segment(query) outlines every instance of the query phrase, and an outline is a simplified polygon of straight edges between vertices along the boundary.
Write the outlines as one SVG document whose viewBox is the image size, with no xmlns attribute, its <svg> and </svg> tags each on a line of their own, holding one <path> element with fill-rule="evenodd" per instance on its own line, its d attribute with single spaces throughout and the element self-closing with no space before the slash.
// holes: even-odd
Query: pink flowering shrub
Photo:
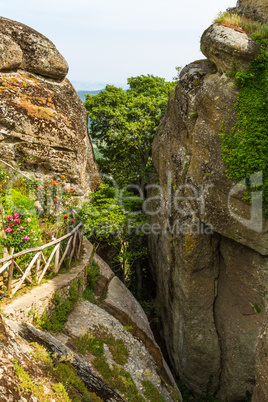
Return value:
<svg viewBox="0 0 268 402">
<path fill-rule="evenodd" d="M 37 246 L 39 243 L 40 237 L 38 231 L 34 230 L 36 225 L 36 219 L 24 216 L 19 214 L 15 212 L 13 215 L 7 215 L 4 221 L 4 229 L 6 237 L 3 241 L 4 247 L 10 248 L 14 248 L 14 252 L 20 251 L 24 249 Z"/>
</svg>

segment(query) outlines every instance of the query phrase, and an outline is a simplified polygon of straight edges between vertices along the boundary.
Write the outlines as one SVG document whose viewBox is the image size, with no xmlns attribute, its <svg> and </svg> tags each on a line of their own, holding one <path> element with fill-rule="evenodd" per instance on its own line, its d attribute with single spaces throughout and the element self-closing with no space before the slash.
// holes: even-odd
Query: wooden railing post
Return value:
<svg viewBox="0 0 268 402">
<path fill-rule="evenodd" d="M 82 233 L 78 232 L 78 238 L 79 240 L 78 244 L 77 257 L 79 257 L 81 248 L 82 247 L 83 239 L 83 227 L 82 225 L 81 232 Z"/>
<path fill-rule="evenodd" d="M 76 231 L 73 236 L 72 250 L 71 251 L 69 259 L 69 267 L 71 266 L 71 262 L 74 254 L 75 248 L 75 244 L 77 235 L 77 231 Z"/>
<path fill-rule="evenodd" d="M 41 253 L 38 258 L 37 261 L 36 267 L 35 274 L 36 279 L 38 279 L 39 274 L 40 270 L 41 257 L 42 253 Z"/>
<path fill-rule="evenodd" d="M 9 264 L 8 275 L 7 291 L 10 295 L 11 291 L 11 288 L 13 276 L 14 265 L 14 261 L 12 258 L 12 261 L 10 265 Z"/>
<path fill-rule="evenodd" d="M 59 242 L 59 246 L 56 251 L 55 256 L 54 268 L 54 272 L 57 273 L 58 271 L 59 260 L 60 254 L 60 244 Z"/>
</svg>

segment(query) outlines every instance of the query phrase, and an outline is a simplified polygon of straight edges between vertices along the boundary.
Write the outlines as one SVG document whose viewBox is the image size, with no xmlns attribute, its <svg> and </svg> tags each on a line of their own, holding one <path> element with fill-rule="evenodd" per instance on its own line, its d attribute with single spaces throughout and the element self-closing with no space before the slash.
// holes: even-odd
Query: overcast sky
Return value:
<svg viewBox="0 0 268 402">
<path fill-rule="evenodd" d="M 190 62 L 203 57 L 199 49 L 200 38 L 203 32 L 212 22 L 219 12 L 236 5 L 236 0 L 115 0 L 45 0 L 41 1 L 27 0 L 0 0 L 1 16 L 29 25 L 52 40 L 69 64 L 69 72 L 68 77 L 78 88 L 78 81 L 83 82 L 84 89 L 99 89 L 106 83 L 124 86 L 128 77 L 144 74 L 151 74 L 163 77 L 169 80 L 176 74 L 175 66 L 183 66 Z"/>
</svg>

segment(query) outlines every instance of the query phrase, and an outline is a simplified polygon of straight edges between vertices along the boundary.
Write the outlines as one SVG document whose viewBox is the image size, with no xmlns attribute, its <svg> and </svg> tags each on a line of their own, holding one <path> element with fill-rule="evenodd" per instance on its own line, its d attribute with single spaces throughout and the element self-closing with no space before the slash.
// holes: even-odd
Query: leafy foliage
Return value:
<svg viewBox="0 0 268 402">
<path fill-rule="evenodd" d="M 56 292 L 54 296 L 54 300 L 55 310 L 50 318 L 44 313 L 40 321 L 35 323 L 40 326 L 44 329 L 55 332 L 60 332 L 63 328 L 68 317 L 78 299 L 80 294 L 79 291 L 79 286 L 78 282 L 74 281 L 71 286 L 69 290 L 69 296 L 66 300 L 62 301 L 60 298 L 58 293 Z"/>
<path fill-rule="evenodd" d="M 27 248 L 35 247 L 39 245 L 41 239 L 41 235 L 35 205 L 35 200 L 32 195 L 32 186 L 35 187 L 35 183 L 30 183 L 23 178 L 17 179 L 18 180 L 12 179 L 12 188 L 9 188 L 9 174 L 1 167 L 0 172 L 1 185 L 0 186 L 0 200 L 5 212 L 5 216 L 2 223 L 3 225 L 5 235 L 2 240 L 2 246 L 9 248 L 14 248 L 14 252 L 17 252 Z"/>
<path fill-rule="evenodd" d="M 84 204 L 79 214 L 80 218 L 84 223 L 84 232 L 87 237 L 99 241 L 105 241 L 109 246 L 113 246 L 117 248 L 118 252 L 113 262 L 121 268 L 125 278 L 128 269 L 136 259 L 140 258 L 146 254 L 146 248 L 141 244 L 137 247 L 139 236 L 142 236 L 137 229 L 146 219 L 145 214 L 140 213 L 142 200 L 141 198 L 133 196 L 133 193 L 128 192 L 124 192 L 124 199 L 119 196 L 114 188 L 105 183 L 103 183 L 99 191 L 92 194 L 89 202 Z"/>
<path fill-rule="evenodd" d="M 268 121 L 267 117 L 268 113 L 268 57 L 265 52 L 265 48 L 268 40 L 260 41 L 262 50 L 260 55 L 254 60 L 246 72 L 237 72 L 235 76 L 235 85 L 240 88 L 238 99 L 235 108 L 238 113 L 238 117 L 236 126 L 228 134 L 225 130 L 223 125 L 220 133 L 220 137 L 222 145 L 222 157 L 227 167 L 226 175 L 236 182 L 248 177 L 252 174 L 259 171 L 263 172 L 264 213 L 268 216 L 268 161 L 267 157 L 268 145 Z"/>
<path fill-rule="evenodd" d="M 86 300 L 87 300 L 92 303 L 94 303 L 94 289 L 99 278 L 99 266 L 94 260 L 87 269 L 86 271 L 87 277 L 86 288 L 83 294 L 83 298 Z"/>
<path fill-rule="evenodd" d="M 85 106 L 90 117 L 90 134 L 97 144 L 103 157 L 99 162 L 103 171 L 111 174 L 120 185 L 132 183 L 140 185 L 144 184 L 151 169 L 151 150 L 153 138 L 160 121 L 167 108 L 169 94 L 175 84 L 171 82 L 165 82 L 165 79 L 149 75 L 134 77 L 128 78 L 129 89 L 126 91 L 111 85 L 107 85 L 105 90 L 96 95 L 86 95 Z"/>
</svg>

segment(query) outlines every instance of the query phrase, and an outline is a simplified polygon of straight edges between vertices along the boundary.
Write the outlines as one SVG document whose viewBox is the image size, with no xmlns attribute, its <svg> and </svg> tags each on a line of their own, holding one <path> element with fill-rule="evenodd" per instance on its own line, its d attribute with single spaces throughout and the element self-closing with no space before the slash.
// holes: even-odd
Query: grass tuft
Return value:
<svg viewBox="0 0 268 402">
<path fill-rule="evenodd" d="M 252 20 L 246 17 L 234 12 L 227 11 L 225 12 L 220 12 L 218 16 L 215 20 L 214 22 L 217 23 L 235 26 L 235 27 L 242 28 L 247 34 L 256 36 L 260 39 L 267 39 L 268 37 L 268 23 L 260 23 L 262 22 Z"/>
</svg>

